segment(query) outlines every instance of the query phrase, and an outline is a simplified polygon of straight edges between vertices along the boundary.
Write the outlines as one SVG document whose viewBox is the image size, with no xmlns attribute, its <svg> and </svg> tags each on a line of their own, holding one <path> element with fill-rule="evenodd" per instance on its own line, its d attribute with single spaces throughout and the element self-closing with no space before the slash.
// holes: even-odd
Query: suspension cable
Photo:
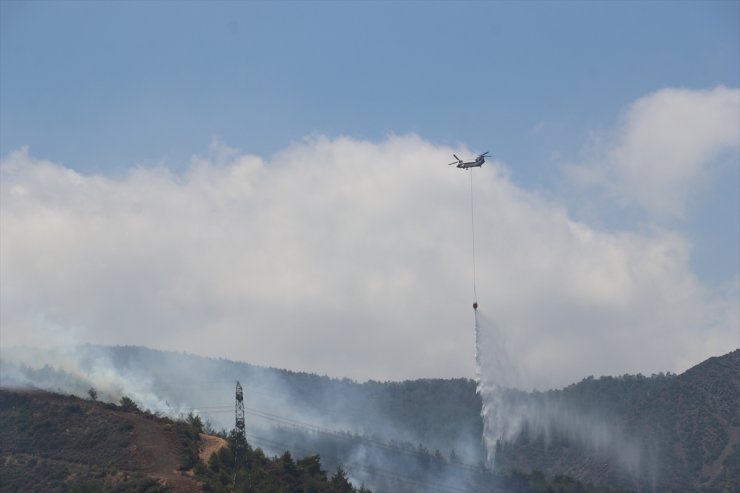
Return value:
<svg viewBox="0 0 740 493">
<path fill-rule="evenodd" d="M 472 246 L 472 256 L 473 278 L 474 308 L 477 308 L 477 300 L 476 277 L 476 268 L 475 235 L 474 201 L 473 186 L 473 167 L 469 168 L 470 174 L 470 193 L 471 215 Z"/>
</svg>

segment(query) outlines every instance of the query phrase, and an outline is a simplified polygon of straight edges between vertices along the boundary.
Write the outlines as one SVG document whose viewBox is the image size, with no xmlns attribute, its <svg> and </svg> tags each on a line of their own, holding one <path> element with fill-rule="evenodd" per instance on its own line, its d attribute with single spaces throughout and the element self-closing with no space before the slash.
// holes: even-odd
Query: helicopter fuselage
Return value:
<svg viewBox="0 0 740 493">
<path fill-rule="evenodd" d="M 461 169 L 465 169 L 482 166 L 484 163 L 488 153 L 488 151 L 477 156 L 474 160 L 468 161 L 463 161 L 455 154 L 452 156 L 455 157 L 456 161 L 447 164 L 451 165 L 455 164 L 457 168 Z"/>
<path fill-rule="evenodd" d="M 481 167 L 483 163 L 484 165 L 485 160 L 483 159 L 478 159 L 474 161 L 465 162 L 457 164 L 457 168 L 464 169 L 475 167 Z"/>
</svg>

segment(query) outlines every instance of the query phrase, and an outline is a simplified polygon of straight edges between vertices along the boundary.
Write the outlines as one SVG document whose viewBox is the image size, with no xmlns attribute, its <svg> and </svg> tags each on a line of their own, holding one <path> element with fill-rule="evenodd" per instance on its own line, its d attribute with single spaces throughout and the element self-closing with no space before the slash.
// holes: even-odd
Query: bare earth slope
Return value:
<svg viewBox="0 0 740 493">
<path fill-rule="evenodd" d="M 177 470 L 180 466 L 177 439 L 171 425 L 150 418 L 140 414 L 134 414 L 129 417 L 134 426 L 134 432 L 135 454 L 144 472 L 149 476 L 157 479 L 168 486 L 174 491 L 181 492 L 197 492 L 201 491 L 199 483 L 189 476 Z"/>
<path fill-rule="evenodd" d="M 218 452 L 221 448 L 229 446 L 226 440 L 220 437 L 201 433 L 200 438 L 199 457 L 201 461 L 207 463 L 213 453 Z"/>
<path fill-rule="evenodd" d="M 65 491 L 72 485 L 84 485 L 106 489 L 114 487 L 126 491 L 156 492 L 169 490 L 187 492 L 201 491 L 199 483 L 186 473 L 179 471 L 184 437 L 179 436 L 171 422 L 133 410 L 125 411 L 113 405 L 43 392 L 0 389 L 0 491 Z"/>
</svg>

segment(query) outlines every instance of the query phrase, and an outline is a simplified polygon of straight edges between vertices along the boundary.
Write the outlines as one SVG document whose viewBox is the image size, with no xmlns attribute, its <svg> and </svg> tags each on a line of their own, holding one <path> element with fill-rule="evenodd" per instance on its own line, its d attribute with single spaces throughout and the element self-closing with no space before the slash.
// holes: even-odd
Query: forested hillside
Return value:
<svg viewBox="0 0 740 493">
<path fill-rule="evenodd" d="M 127 492 L 162 493 L 169 490 L 164 483 L 186 492 L 199 491 L 199 485 L 191 479 L 179 474 L 178 469 L 186 469 L 197 454 L 197 438 L 185 423 L 148 417 L 137 411 L 129 400 L 123 406 L 37 391 L 21 391 L 0 389 L 0 468 L 0 492 Z"/>
<path fill-rule="evenodd" d="M 119 405 L 36 391 L 0 390 L 0 491 L 6 492 L 147 493 L 218 491 L 233 491 L 261 493 L 287 492 L 352 493 L 359 492 L 349 482 L 341 468 L 330 477 L 323 469 L 318 455 L 294 461 L 287 451 L 280 457 L 268 457 L 260 450 L 251 450 L 236 474 L 234 455 L 230 448 L 221 448 L 202 462 L 198 449 L 202 444 L 202 422 L 192 415 L 179 421 L 144 413 L 129 399 L 124 397 Z M 359 493 L 370 493 L 360 487 Z"/>
<path fill-rule="evenodd" d="M 475 382 L 468 379 L 429 379 L 399 382 L 357 382 L 305 373 L 253 366 L 245 363 L 135 347 L 82 346 L 72 354 L 41 355 L 33 353 L 25 359 L 50 363 L 35 367 L 9 359 L 1 360 L 1 384 L 29 385 L 44 389 L 84 395 L 91 386 L 96 388 L 102 399 L 116 401 L 124 394 L 131 396 L 141 407 L 165 413 L 198 412 L 216 429 L 230 430 L 233 426 L 235 382 L 239 380 L 244 388 L 244 401 L 248 412 L 252 410 L 336 430 L 362 434 L 381 440 L 404 442 L 439 450 L 447 456 L 453 449 L 467 461 L 475 463 L 483 458 L 480 440 L 482 430 L 480 397 L 475 394 Z M 247 414 L 247 422 L 262 427 L 274 424 L 255 415 Z M 99 374 L 106 374 L 105 386 L 95 382 Z"/>
<path fill-rule="evenodd" d="M 356 382 L 282 370 L 262 368 L 235 362 L 140 348 L 84 346 L 71 355 L 57 355 L 48 366 L 35 368 L 11 359 L 2 360 L 2 384 L 15 383 L 84 395 L 94 384 L 102 398 L 116 402 L 126 392 L 140 407 L 167 414 L 198 413 L 212 430 L 231 430 L 234 420 L 234 383 L 239 380 L 244 388 L 248 441 L 269 454 L 280 456 L 287 448 L 296 458 L 319 454 L 328 471 L 343 465 L 352 479 L 381 493 L 387 487 L 389 474 L 421 479 L 415 491 L 423 491 L 426 485 L 444 480 L 465 488 L 468 472 L 477 471 L 487 458 L 482 442 L 481 401 L 469 379 L 430 379 L 401 382 Z M 668 374 L 589 378 L 560 390 L 541 392 L 505 391 L 508 412 L 520 421 L 520 432 L 510 441 L 499 443 L 493 453 L 499 478 L 518 471 L 542 471 L 549 479 L 563 474 L 594 484 L 638 490 L 705 491 L 729 492 L 740 476 L 740 417 L 740 350 L 710 359 L 680 375 Z M 106 387 L 96 384 L 96 375 L 107 374 Z"/>
<path fill-rule="evenodd" d="M 534 432 L 534 427 L 527 427 L 514 443 L 503 445 L 499 449 L 500 466 L 544 471 L 549 474 L 563 473 L 600 484 L 618 485 L 639 490 L 701 491 L 732 492 L 740 482 L 740 349 L 724 356 L 711 358 L 680 375 L 633 376 L 589 378 L 561 390 L 531 395 L 535 401 L 566 411 L 585 428 L 594 424 L 592 416 L 599 416 L 599 423 L 608 423 L 614 434 L 610 443 L 585 443 L 569 426 L 551 426 L 549 436 Z M 604 429 L 592 429 L 593 434 L 604 433 Z"/>
<path fill-rule="evenodd" d="M 30 492 L 117 493 L 215 492 L 264 493 L 371 493 L 362 485 L 352 485 L 347 471 L 340 465 L 330 474 L 318 454 L 295 456 L 287 450 L 276 456 L 270 456 L 232 431 L 226 441 L 203 434 L 204 428 L 199 416 L 189 415 L 175 421 L 140 410 L 130 398 L 123 397 L 119 405 L 94 401 L 94 392 L 86 399 L 38 391 L 0 389 L 0 491 L 22 493 Z M 586 493 L 611 493 L 606 489 L 592 487 L 562 476 L 547 481 L 540 473 L 526 474 L 514 472 L 503 475 L 481 470 L 469 478 L 467 487 L 462 490 L 450 485 L 428 482 L 422 477 L 386 476 L 387 491 L 396 493 L 418 491 L 459 491 L 523 493 L 564 493 L 576 491 Z M 381 477 L 388 474 L 365 462 L 359 467 Z M 440 471 L 453 465 L 439 463 L 426 466 Z M 226 445 L 209 451 L 207 444 L 220 441 Z"/>
</svg>

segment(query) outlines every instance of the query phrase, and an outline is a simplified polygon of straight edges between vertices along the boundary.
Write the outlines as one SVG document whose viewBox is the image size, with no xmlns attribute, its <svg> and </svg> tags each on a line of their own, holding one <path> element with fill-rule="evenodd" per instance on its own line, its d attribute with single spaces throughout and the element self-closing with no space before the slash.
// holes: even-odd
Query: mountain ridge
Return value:
<svg viewBox="0 0 740 493">
<path fill-rule="evenodd" d="M 542 471 L 550 478 L 563 473 L 589 483 L 645 491 L 670 487 L 671 491 L 727 491 L 740 478 L 738 436 L 740 428 L 736 411 L 740 403 L 740 349 L 707 360 L 678 375 L 668 374 L 588 378 L 560 389 L 541 392 L 508 391 L 517 399 L 550 411 L 543 422 L 533 413 L 515 441 L 501 444 L 496 453 L 498 470 Z M 195 410 L 215 427 L 230 428 L 233 417 L 233 383 L 238 379 L 244 384 L 247 408 L 274 416 L 282 427 L 291 420 L 424 451 L 473 465 L 486 459 L 482 439 L 481 400 L 471 379 L 427 379 L 392 382 L 367 381 L 363 383 L 294 371 L 266 368 L 226 360 L 134 347 L 89 346 L 74 368 L 51 367 L 33 368 L 5 361 L 2 374 L 43 381 L 47 387 L 62 382 L 82 393 L 92 384 L 92 376 L 102 371 L 100 365 L 120 376 L 120 391 L 132 382 L 138 382 L 131 394 L 160 407 L 166 403 L 172 409 Z M 319 451 L 320 447 L 337 450 L 325 439 L 297 429 L 282 428 L 280 436 L 298 446 Z M 592 443 L 589 433 L 606 435 L 605 441 Z M 254 413 L 247 416 L 258 427 L 260 418 Z"/>
</svg>

